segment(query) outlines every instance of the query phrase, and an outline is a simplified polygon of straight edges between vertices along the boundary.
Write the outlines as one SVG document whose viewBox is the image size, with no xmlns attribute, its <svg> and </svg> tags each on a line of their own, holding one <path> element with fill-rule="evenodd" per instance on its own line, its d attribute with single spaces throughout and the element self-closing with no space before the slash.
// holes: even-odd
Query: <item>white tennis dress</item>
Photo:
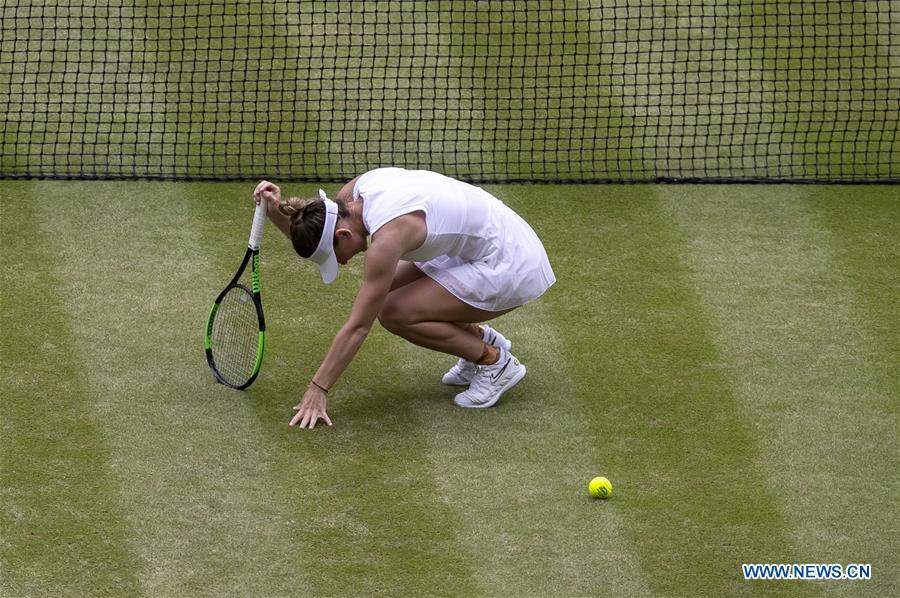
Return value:
<svg viewBox="0 0 900 598">
<path fill-rule="evenodd" d="M 419 211 L 425 214 L 428 235 L 420 247 L 402 256 L 403 260 L 414 262 L 423 272 L 465 303 L 487 311 L 500 311 L 523 305 L 541 296 L 556 280 L 543 245 L 531 227 L 514 211 L 482 189 L 430 171 L 395 168 L 379 168 L 361 175 L 354 186 L 353 198 L 363 200 L 363 220 L 370 235 L 374 235 L 384 224 L 402 215 Z"/>
</svg>

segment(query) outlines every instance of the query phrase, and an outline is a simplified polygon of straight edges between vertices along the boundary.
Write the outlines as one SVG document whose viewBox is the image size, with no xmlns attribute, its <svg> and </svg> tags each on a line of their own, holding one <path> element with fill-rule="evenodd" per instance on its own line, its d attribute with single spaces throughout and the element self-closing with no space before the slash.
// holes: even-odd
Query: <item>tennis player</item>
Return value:
<svg viewBox="0 0 900 598">
<path fill-rule="evenodd" d="M 324 360 L 310 382 L 289 425 L 312 429 L 320 419 L 333 424 L 326 412 L 326 395 L 356 354 L 376 319 L 389 331 L 417 345 L 460 358 L 443 377 L 443 383 L 469 387 L 453 399 L 459 407 L 484 408 L 493 406 L 501 396 L 523 378 L 527 369 L 510 352 L 511 342 L 485 323 L 541 296 L 556 280 L 543 245 L 531 227 L 511 209 L 484 190 L 434 172 L 396 168 L 377 168 L 347 182 L 332 201 L 320 189 L 318 200 L 291 198 L 284 203 L 278 185 L 262 180 L 254 192 L 255 202 L 268 201 L 268 217 L 288 238 L 299 255 L 317 264 L 324 283 L 331 283 L 338 273 L 338 264 L 346 264 L 355 254 L 366 252 L 363 279 L 347 320 L 337 333 Z"/>
</svg>

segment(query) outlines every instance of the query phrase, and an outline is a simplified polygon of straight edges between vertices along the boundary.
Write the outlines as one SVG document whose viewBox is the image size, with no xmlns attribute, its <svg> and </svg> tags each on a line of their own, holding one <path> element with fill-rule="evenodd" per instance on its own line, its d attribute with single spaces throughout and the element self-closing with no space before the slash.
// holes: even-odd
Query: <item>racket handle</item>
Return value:
<svg viewBox="0 0 900 598">
<path fill-rule="evenodd" d="M 264 198 L 256 207 L 248 245 L 250 249 L 255 250 L 259 249 L 266 217 L 267 206 L 266 208 L 267 201 Z"/>
</svg>

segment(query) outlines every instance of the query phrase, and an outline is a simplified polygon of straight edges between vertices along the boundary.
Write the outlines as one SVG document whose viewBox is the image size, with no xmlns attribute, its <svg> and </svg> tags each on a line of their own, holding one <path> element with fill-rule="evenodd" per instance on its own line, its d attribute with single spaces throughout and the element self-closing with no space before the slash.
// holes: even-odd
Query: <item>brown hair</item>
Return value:
<svg viewBox="0 0 900 598">
<path fill-rule="evenodd" d="M 317 199 L 304 199 L 292 197 L 278 206 L 279 211 L 290 219 L 290 236 L 294 249 L 301 257 L 308 258 L 314 253 L 320 241 L 325 224 L 326 211 L 324 201 Z M 339 218 L 345 218 L 350 215 L 342 201 L 336 200 Z"/>
</svg>

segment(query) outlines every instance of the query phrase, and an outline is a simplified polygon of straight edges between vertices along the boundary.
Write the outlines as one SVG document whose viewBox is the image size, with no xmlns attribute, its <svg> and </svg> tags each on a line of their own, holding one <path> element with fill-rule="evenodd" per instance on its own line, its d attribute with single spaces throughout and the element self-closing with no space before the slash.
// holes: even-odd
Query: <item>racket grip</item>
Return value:
<svg viewBox="0 0 900 598">
<path fill-rule="evenodd" d="M 264 226 L 266 218 L 267 202 L 264 198 L 256 207 L 248 244 L 249 248 L 253 250 L 258 250 L 260 246 Z"/>
</svg>

